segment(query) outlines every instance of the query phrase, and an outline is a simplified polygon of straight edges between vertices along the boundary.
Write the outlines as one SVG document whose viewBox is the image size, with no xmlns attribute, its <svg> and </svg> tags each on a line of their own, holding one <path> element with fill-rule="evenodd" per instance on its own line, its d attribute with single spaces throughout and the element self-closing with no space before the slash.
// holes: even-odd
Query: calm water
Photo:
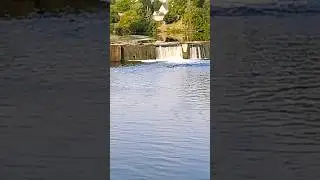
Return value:
<svg viewBox="0 0 320 180">
<path fill-rule="evenodd" d="M 320 179 L 320 173 L 318 169 L 320 165 L 320 59 L 320 27 L 319 23 L 320 15 L 292 14 L 278 17 L 267 16 L 219 17 L 212 18 L 211 22 L 215 28 L 215 37 L 213 55 L 215 65 L 214 72 L 211 77 L 213 82 L 214 95 L 211 106 L 214 111 L 212 117 L 215 152 L 215 163 L 214 172 L 217 179 L 232 180 L 257 180 L 268 180 L 272 179 L 293 180 Z"/>
<path fill-rule="evenodd" d="M 2 180 L 25 179 L 75 179 L 79 180 L 100 179 L 108 176 L 108 155 L 106 151 L 107 144 L 105 135 L 108 131 L 109 101 L 108 103 L 109 92 L 106 82 L 109 69 L 106 64 L 105 43 L 107 34 L 106 23 L 106 13 L 99 14 L 83 14 L 78 16 L 50 17 L 27 20 L 0 21 L 0 145 L 0 176 Z"/>
<path fill-rule="evenodd" d="M 184 63 L 175 63 L 163 62 L 124 67 L 111 68 L 110 80 L 111 126 L 111 180 L 129 179 L 136 180 L 149 179 L 160 180 L 164 179 L 207 180 L 210 178 L 209 172 L 210 166 L 209 162 L 210 142 L 210 61 L 187 61 Z"/>
</svg>

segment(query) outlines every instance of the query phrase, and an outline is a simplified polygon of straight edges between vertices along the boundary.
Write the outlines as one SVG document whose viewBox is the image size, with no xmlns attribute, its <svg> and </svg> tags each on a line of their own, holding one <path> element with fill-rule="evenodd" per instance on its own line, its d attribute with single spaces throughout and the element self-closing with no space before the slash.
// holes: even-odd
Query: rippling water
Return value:
<svg viewBox="0 0 320 180">
<path fill-rule="evenodd" d="M 210 98 L 209 94 L 210 90 L 210 70 L 209 61 L 187 61 L 181 62 L 165 62 L 147 63 L 140 65 L 123 67 L 111 68 L 110 80 L 111 126 L 111 179 L 116 180 L 129 179 L 136 180 L 147 179 L 162 180 L 162 179 L 207 180 L 211 177 L 209 176 L 210 128 Z"/>
<path fill-rule="evenodd" d="M 24 20 L 0 21 L 0 147 L 0 179 L 6 180 L 17 179 L 97 179 L 107 176 L 108 159 L 106 149 L 106 135 L 108 131 L 108 90 L 106 82 L 109 68 L 107 67 L 105 46 L 106 42 L 106 13 L 99 14 L 83 14 L 58 17 L 47 17 Z"/>
<path fill-rule="evenodd" d="M 214 171 L 217 179 L 246 179 L 257 179 L 262 180 L 279 179 L 283 180 L 304 179 L 320 179 L 319 166 L 320 168 L 320 84 L 320 27 L 318 21 L 320 15 L 288 14 L 281 17 L 264 16 L 228 17 L 214 17 L 211 22 L 215 28 L 215 37 L 213 49 L 214 71 L 212 78 L 215 97 L 212 101 L 213 115 L 213 129 L 215 152 L 215 164 Z"/>
</svg>

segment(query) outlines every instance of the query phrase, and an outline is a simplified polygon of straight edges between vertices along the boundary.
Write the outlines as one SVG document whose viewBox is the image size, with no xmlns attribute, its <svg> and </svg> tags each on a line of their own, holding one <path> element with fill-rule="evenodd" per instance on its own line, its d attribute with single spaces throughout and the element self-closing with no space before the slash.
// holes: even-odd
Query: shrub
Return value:
<svg viewBox="0 0 320 180">
<path fill-rule="evenodd" d="M 159 26 L 159 25 L 160 24 L 155 21 L 151 19 L 149 22 L 147 30 L 147 34 L 145 34 L 151 37 L 156 37 L 157 35 L 157 30 Z"/>
<path fill-rule="evenodd" d="M 175 13 L 171 13 L 170 10 L 164 17 L 164 22 L 165 20 L 166 24 L 170 24 L 179 20 L 178 16 L 179 17 L 180 16 L 173 14 Z"/>
<path fill-rule="evenodd" d="M 116 34 L 120 35 L 137 34 L 145 34 L 146 30 L 148 27 L 148 25 L 145 19 L 139 15 L 136 11 L 132 10 L 130 10 L 126 12 L 120 17 L 120 20 L 118 24 L 115 28 Z"/>
<path fill-rule="evenodd" d="M 209 11 L 203 11 L 203 8 L 198 8 L 194 6 L 191 6 L 186 9 L 186 12 L 183 17 L 184 24 L 185 24 L 187 29 L 188 29 L 190 34 L 192 38 L 192 40 L 208 40 L 210 37 L 210 20 Z"/>
<path fill-rule="evenodd" d="M 117 23 L 120 19 L 120 18 L 117 12 L 113 6 L 114 5 L 111 5 L 110 12 L 110 23 Z"/>
</svg>

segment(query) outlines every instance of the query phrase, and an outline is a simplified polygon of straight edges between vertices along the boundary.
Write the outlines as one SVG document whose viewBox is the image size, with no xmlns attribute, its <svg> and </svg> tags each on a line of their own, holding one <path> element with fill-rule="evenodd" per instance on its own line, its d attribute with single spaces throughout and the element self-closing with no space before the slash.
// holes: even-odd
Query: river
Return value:
<svg viewBox="0 0 320 180">
<path fill-rule="evenodd" d="M 213 49 L 214 69 L 211 77 L 214 94 L 211 106 L 213 110 L 211 123 L 213 128 L 211 132 L 215 149 L 213 170 L 215 174 L 214 178 L 228 180 L 240 179 L 247 180 L 251 179 L 268 180 L 272 179 L 291 180 L 320 179 L 318 168 L 320 164 L 320 102 L 320 27 L 318 23 L 319 14 L 283 14 L 279 16 L 247 16 L 229 17 L 217 16 L 211 19 L 215 32 L 215 37 Z"/>
<path fill-rule="evenodd" d="M 109 163 L 107 149 L 109 144 L 105 135 L 109 133 L 108 121 L 109 111 L 109 91 L 107 82 L 109 68 L 107 64 L 105 47 L 107 34 L 106 21 L 106 13 L 102 12 L 98 14 L 85 14 L 62 16 L 50 16 L 21 20 L 0 20 L 0 138 L 1 142 L 0 153 L 0 179 L 6 180 L 17 179 L 74 179 L 81 180 L 107 178 L 109 169 L 107 168 Z"/>
<path fill-rule="evenodd" d="M 188 180 L 201 179 L 206 180 L 210 179 L 210 167 L 209 163 L 210 151 L 210 77 L 210 61 L 206 60 L 182 60 L 178 62 L 167 62 L 149 63 L 133 66 L 111 68 L 110 81 L 111 89 L 110 94 L 111 116 L 111 144 L 111 180 L 131 179 L 133 180 L 148 179 L 160 180 L 163 179 L 183 179 Z"/>
</svg>

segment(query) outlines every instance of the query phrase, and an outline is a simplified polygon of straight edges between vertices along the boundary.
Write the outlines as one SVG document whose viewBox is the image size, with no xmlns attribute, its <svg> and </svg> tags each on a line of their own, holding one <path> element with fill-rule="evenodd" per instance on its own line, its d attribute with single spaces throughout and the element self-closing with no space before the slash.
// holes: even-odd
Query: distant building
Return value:
<svg viewBox="0 0 320 180">
<path fill-rule="evenodd" d="M 153 19 L 156 21 L 163 21 L 165 15 L 169 12 L 168 7 L 168 0 L 159 0 L 162 4 L 158 11 L 154 11 L 153 15 Z"/>
</svg>

